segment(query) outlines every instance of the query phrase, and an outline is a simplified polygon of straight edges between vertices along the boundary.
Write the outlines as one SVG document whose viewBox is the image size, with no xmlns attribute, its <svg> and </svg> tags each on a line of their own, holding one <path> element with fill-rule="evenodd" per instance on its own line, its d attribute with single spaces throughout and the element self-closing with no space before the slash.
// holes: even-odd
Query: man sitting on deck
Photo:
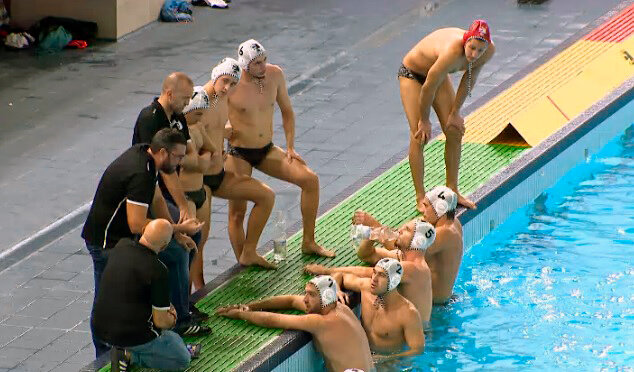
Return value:
<svg viewBox="0 0 634 372">
<path fill-rule="evenodd" d="M 317 276 L 306 284 L 304 296 L 294 295 L 277 296 L 243 305 L 236 305 L 220 308 L 216 314 L 236 319 L 242 319 L 263 327 L 303 330 L 312 334 L 316 347 L 322 354 L 329 371 L 342 371 L 348 368 L 358 368 L 369 372 L 372 367 L 372 362 L 368 339 L 359 321 L 351 310 L 346 306 L 337 302 L 337 285 L 331 276 Z M 304 315 L 291 315 L 275 313 L 266 310 L 287 310 L 289 309 L 299 310 L 308 313 Z"/>
<path fill-rule="evenodd" d="M 375 265 L 372 278 L 364 278 L 351 274 L 335 273 L 333 276 L 339 285 L 344 288 L 361 293 L 361 312 L 362 324 L 368 337 L 372 351 L 378 354 L 373 358 L 378 361 L 383 361 L 399 357 L 413 356 L 423 352 L 425 342 L 424 338 L 422 320 L 414 305 L 395 290 L 400 283 L 403 272 L 403 268 L 397 260 L 390 258 L 384 258 Z M 405 345 L 410 348 L 406 351 L 402 351 Z"/>
</svg>

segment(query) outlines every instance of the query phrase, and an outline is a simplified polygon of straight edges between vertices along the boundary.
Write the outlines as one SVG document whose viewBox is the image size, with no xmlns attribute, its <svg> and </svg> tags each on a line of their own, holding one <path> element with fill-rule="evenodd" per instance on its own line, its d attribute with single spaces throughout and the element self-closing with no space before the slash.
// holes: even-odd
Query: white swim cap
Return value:
<svg viewBox="0 0 634 372">
<path fill-rule="evenodd" d="M 415 231 L 412 239 L 409 246 L 409 250 L 419 250 L 424 252 L 434 243 L 436 235 L 435 228 L 430 223 L 421 220 L 417 220 L 415 224 Z"/>
<path fill-rule="evenodd" d="M 402 265 L 396 260 L 392 258 L 383 258 L 377 262 L 376 266 L 383 268 L 386 272 L 388 277 L 388 281 L 387 292 L 388 292 L 394 289 L 400 284 L 402 277 Z"/>
<path fill-rule="evenodd" d="M 241 68 L 239 62 L 232 58 L 227 57 L 222 60 L 219 64 L 214 67 L 211 73 L 211 80 L 214 84 L 218 78 L 222 76 L 227 75 L 239 81 L 240 79 L 242 69 Z"/>
<path fill-rule="evenodd" d="M 336 302 L 337 298 L 337 287 L 335 282 L 331 276 L 327 275 L 322 275 L 314 278 L 309 281 L 309 283 L 312 283 L 316 288 L 319 293 L 321 306 L 322 308 Z"/>
<path fill-rule="evenodd" d="M 238 51 L 238 60 L 242 68 L 248 71 L 248 66 L 251 61 L 259 56 L 264 55 L 266 56 L 266 51 L 264 47 L 260 43 L 253 39 L 250 39 L 240 44 Z"/>
<path fill-rule="evenodd" d="M 431 204 L 438 218 L 444 215 L 448 212 L 455 210 L 457 206 L 457 202 L 458 198 L 455 192 L 449 188 L 445 186 L 438 186 L 427 192 L 425 196 Z"/>
<path fill-rule="evenodd" d="M 195 86 L 193 94 L 189 102 L 185 108 L 184 108 L 182 113 L 186 114 L 194 110 L 201 109 L 206 109 L 210 107 L 210 104 L 208 94 L 202 86 Z"/>
</svg>

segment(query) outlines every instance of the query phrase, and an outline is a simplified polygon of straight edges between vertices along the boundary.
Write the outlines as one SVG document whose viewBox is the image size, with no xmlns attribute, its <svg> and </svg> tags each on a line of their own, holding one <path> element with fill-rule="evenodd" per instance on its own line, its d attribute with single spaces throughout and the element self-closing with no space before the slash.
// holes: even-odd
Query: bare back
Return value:
<svg viewBox="0 0 634 372">
<path fill-rule="evenodd" d="M 465 71 L 468 67 L 468 63 L 463 51 L 463 37 L 465 30 L 458 28 L 443 28 L 435 31 L 426 36 L 421 40 L 407 53 L 402 62 L 406 67 L 415 72 L 420 74 L 427 75 L 431 67 L 443 53 L 450 53 L 462 56 L 454 61 L 449 68 L 449 72 Z M 474 62 L 474 67 L 486 59 L 483 58 L 478 61 Z"/>
<path fill-rule="evenodd" d="M 345 305 L 337 304 L 337 307 L 324 316 L 327 323 L 317 332 L 313 333 L 316 348 L 323 354 L 328 370 L 338 372 L 343 371 L 348 368 L 357 368 L 369 372 L 372 368 L 372 359 L 367 337 L 365 332 L 359 321 L 351 310 Z"/>
<path fill-rule="evenodd" d="M 280 68 L 275 65 L 267 64 L 265 78 L 261 80 L 262 86 L 262 93 L 256 80 L 250 80 L 247 73 L 243 72 L 242 78 L 229 97 L 229 119 L 233 128 L 233 136 L 230 142 L 232 146 L 247 148 L 261 148 L 272 142 L 273 130 L 273 117 L 278 91 L 283 75 Z"/>
<path fill-rule="evenodd" d="M 204 110 L 201 120 L 207 134 L 213 145 L 218 150 L 211 156 L 211 163 L 209 167 L 204 173 L 207 175 L 212 175 L 220 173 L 223 170 L 224 162 L 222 151 L 224 142 L 224 128 L 228 118 L 228 108 L 227 97 L 219 98 L 216 103 L 209 108 Z M 204 86 L 208 94 L 211 98 L 211 89 L 206 85 Z"/>
<path fill-rule="evenodd" d="M 434 303 L 444 303 L 452 296 L 454 284 L 462 261 L 463 253 L 463 235 L 462 226 L 457 217 L 452 224 L 443 226 L 437 229 L 437 241 L 444 241 L 444 246 L 438 248 L 437 253 L 427 252 L 425 259 L 431 271 L 433 298 Z"/>
<path fill-rule="evenodd" d="M 398 289 L 400 293 L 416 307 L 423 321 L 428 322 L 430 318 L 432 306 L 432 284 L 430 271 L 424 259 L 416 262 L 402 262 L 404 272 L 404 276 Z"/>
<path fill-rule="evenodd" d="M 362 323 L 373 351 L 381 353 L 387 353 L 401 351 L 406 344 L 404 322 L 416 310 L 413 304 L 402 296 L 399 295 L 399 300 L 398 304 L 387 309 L 384 307 L 375 307 L 374 303 L 377 297 L 368 290 L 362 290 L 361 295 L 361 305 Z"/>
</svg>

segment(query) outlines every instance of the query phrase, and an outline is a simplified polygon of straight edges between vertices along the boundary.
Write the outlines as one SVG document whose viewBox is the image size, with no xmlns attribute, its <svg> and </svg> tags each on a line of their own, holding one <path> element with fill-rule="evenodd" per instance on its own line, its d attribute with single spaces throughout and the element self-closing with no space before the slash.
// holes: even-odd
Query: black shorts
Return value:
<svg viewBox="0 0 634 372">
<path fill-rule="evenodd" d="M 213 192 L 217 191 L 218 189 L 221 185 L 223 181 L 225 174 L 225 172 L 223 168 L 220 173 L 213 175 L 204 175 L 203 178 L 203 183 L 208 186 L 211 190 Z"/>
<path fill-rule="evenodd" d="M 406 67 L 402 64 L 398 71 L 397 76 L 415 80 L 421 84 L 422 86 L 425 82 L 426 78 L 426 76 L 412 71 Z"/>
<path fill-rule="evenodd" d="M 204 188 L 203 186 L 200 190 L 194 191 L 189 191 L 185 192 L 185 194 L 186 198 L 194 203 L 196 207 L 196 209 L 200 209 L 203 205 L 206 199 L 206 193 Z"/>
<path fill-rule="evenodd" d="M 272 142 L 261 148 L 249 148 L 235 147 L 228 143 L 227 152 L 228 154 L 242 159 L 247 161 L 252 167 L 257 167 L 264 159 L 274 146 Z"/>
</svg>

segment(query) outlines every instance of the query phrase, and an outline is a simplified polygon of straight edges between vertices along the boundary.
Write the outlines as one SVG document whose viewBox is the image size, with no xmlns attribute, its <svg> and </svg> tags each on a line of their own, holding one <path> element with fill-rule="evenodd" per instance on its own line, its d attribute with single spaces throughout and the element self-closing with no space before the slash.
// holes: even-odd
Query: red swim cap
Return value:
<svg viewBox="0 0 634 372">
<path fill-rule="evenodd" d="M 484 20 L 475 20 L 464 34 L 463 37 L 463 44 L 466 44 L 467 41 L 472 38 L 475 38 L 479 40 L 484 41 L 490 44 L 491 40 L 490 31 L 488 23 Z"/>
</svg>

